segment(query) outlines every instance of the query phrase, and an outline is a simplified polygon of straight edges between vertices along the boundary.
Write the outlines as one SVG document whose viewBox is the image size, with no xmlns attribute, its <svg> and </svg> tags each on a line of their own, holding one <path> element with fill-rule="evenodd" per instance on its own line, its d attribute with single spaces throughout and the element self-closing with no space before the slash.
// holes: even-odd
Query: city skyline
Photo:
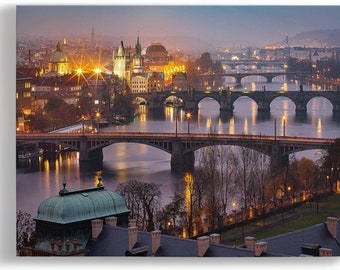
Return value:
<svg viewBox="0 0 340 270">
<path fill-rule="evenodd" d="M 228 5 L 212 6 L 182 6 L 162 5 L 158 6 L 148 5 L 76 5 L 53 5 L 49 6 L 39 5 L 30 6 L 18 5 L 16 9 L 17 35 L 33 35 L 43 37 L 71 37 L 90 36 L 93 28 L 97 37 L 114 37 L 132 45 L 138 34 L 141 38 L 141 42 L 146 46 L 153 42 L 160 42 L 176 44 L 179 49 L 190 49 L 185 48 L 196 42 L 197 47 L 237 47 L 245 45 L 263 47 L 267 45 L 285 41 L 286 36 L 291 37 L 302 32 L 318 30 L 340 29 L 340 20 L 336 19 L 340 10 L 340 6 L 232 6 Z M 182 44 L 177 41 L 183 39 Z"/>
</svg>

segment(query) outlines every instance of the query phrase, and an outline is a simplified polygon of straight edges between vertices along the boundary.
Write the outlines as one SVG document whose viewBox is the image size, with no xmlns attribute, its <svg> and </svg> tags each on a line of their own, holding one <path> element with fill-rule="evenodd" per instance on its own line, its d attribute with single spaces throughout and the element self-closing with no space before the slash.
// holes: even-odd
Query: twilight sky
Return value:
<svg viewBox="0 0 340 270">
<path fill-rule="evenodd" d="M 175 6 L 135 5 L 100 5 L 96 6 L 84 5 L 29 6 L 17 5 L 17 34 L 29 33 L 44 36 L 89 36 L 93 26 L 96 36 L 107 35 L 123 39 L 134 36 L 133 46 L 138 32 L 143 46 L 143 41 L 159 41 L 170 39 L 174 36 L 185 37 L 197 40 L 198 43 L 204 43 L 208 46 L 213 46 L 250 45 L 263 46 L 267 44 L 275 43 L 284 40 L 286 34 L 291 37 L 298 33 L 313 30 L 340 29 L 340 6 L 266 6 L 262 5 L 252 6 L 247 5 L 235 6 L 227 5 L 223 6 L 195 5 L 184 6 L 180 5 Z"/>
</svg>

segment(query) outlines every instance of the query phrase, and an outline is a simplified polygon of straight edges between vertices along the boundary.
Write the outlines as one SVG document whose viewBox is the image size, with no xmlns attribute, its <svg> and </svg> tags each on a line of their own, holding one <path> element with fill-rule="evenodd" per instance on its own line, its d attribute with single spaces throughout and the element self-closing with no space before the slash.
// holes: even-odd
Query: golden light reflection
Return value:
<svg viewBox="0 0 340 270">
<path fill-rule="evenodd" d="M 318 137 L 322 137 L 322 122 L 321 117 L 318 118 L 317 131 Z"/>
<path fill-rule="evenodd" d="M 147 109 L 145 105 L 140 105 L 139 108 L 139 114 L 138 116 L 139 122 L 146 122 L 147 120 Z"/>
<path fill-rule="evenodd" d="M 284 114 L 287 118 L 287 113 L 289 110 L 290 104 L 293 102 L 289 99 L 285 98 L 282 102 L 283 112 L 283 116 Z"/>
<path fill-rule="evenodd" d="M 232 117 L 230 118 L 229 127 L 229 134 L 235 134 L 235 121 L 234 117 Z"/>
<path fill-rule="evenodd" d="M 255 126 L 256 124 L 256 117 L 258 108 L 257 103 L 253 101 L 251 104 L 251 110 L 252 126 Z"/>
<path fill-rule="evenodd" d="M 247 129 L 249 128 L 248 123 L 247 116 L 244 120 L 244 124 L 243 131 L 244 134 L 248 134 L 249 130 Z"/>
<path fill-rule="evenodd" d="M 175 120 L 175 109 L 174 107 L 166 106 L 165 109 L 165 120 L 167 121 L 174 122 Z"/>
<path fill-rule="evenodd" d="M 223 123 L 221 118 L 219 118 L 218 121 L 218 128 L 219 126 L 218 134 L 223 134 Z"/>
<path fill-rule="evenodd" d="M 192 209 L 193 211 L 192 207 L 193 201 L 194 181 L 192 173 L 188 172 L 186 172 L 184 176 L 185 188 L 185 208 L 188 215 L 189 216 L 188 220 L 192 220 L 192 217 L 190 219 L 190 216 L 192 216 Z M 183 236 L 184 238 L 184 235 Z"/>
<path fill-rule="evenodd" d="M 50 192 L 50 164 L 48 159 L 46 159 L 43 163 L 45 175 L 44 178 L 45 179 L 44 184 L 46 188 L 47 192 Z"/>
<path fill-rule="evenodd" d="M 251 91 L 256 91 L 256 84 L 257 83 L 253 82 L 251 84 Z"/>
<path fill-rule="evenodd" d="M 206 121 L 206 128 L 209 129 L 210 129 L 212 124 L 212 120 L 211 117 L 208 117 Z"/>
</svg>

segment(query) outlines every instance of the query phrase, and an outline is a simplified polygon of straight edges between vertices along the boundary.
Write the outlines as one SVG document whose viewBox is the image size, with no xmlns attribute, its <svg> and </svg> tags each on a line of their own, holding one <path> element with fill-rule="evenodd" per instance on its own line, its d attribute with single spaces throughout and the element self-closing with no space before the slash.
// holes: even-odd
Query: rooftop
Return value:
<svg viewBox="0 0 340 270">
<path fill-rule="evenodd" d="M 59 195 L 51 197 L 43 201 L 39 206 L 37 215 L 34 219 L 37 221 L 51 222 L 61 224 L 67 224 L 86 220 L 90 220 L 118 214 L 127 213 L 130 211 L 126 206 L 124 198 L 117 193 L 105 189 L 105 187 L 99 183 L 96 187 L 85 189 L 70 191 L 66 190 L 66 183 L 64 180 L 64 188 L 59 193 Z"/>
</svg>

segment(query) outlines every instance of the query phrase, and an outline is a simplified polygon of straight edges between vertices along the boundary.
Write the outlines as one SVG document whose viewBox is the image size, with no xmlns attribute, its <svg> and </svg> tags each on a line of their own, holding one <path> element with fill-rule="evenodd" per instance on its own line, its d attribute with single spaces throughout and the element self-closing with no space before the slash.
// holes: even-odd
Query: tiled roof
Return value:
<svg viewBox="0 0 340 270">
<path fill-rule="evenodd" d="M 340 245 L 338 240 L 332 237 L 327 228 L 324 224 L 319 224 L 314 226 L 270 238 L 255 241 L 256 244 L 265 242 L 267 247 L 260 255 L 262 257 L 298 257 L 304 255 L 312 255 L 302 251 L 302 246 L 332 249 L 332 256 L 340 256 Z M 180 238 L 161 234 L 160 245 L 155 254 L 152 254 L 152 239 L 151 232 L 137 231 L 137 241 L 132 250 L 143 250 L 143 256 L 168 257 L 198 257 L 198 240 Z M 104 226 L 98 238 L 90 240 L 86 248 L 91 251 L 86 256 L 126 256 L 126 251 L 132 251 L 128 248 L 129 238 L 127 228 Z M 255 257 L 254 250 L 241 246 L 237 247 L 229 246 L 217 243 L 209 243 L 209 247 L 202 257 Z M 337 236 L 340 231 L 339 220 L 337 222 Z"/>
<path fill-rule="evenodd" d="M 323 248 L 327 248 L 332 249 L 333 256 L 340 256 L 340 246 L 339 241 L 331 236 L 326 226 L 322 223 L 306 228 L 297 230 L 270 238 L 264 239 L 268 244 L 268 252 L 279 253 L 284 254 L 288 256 L 299 256 L 302 252 L 302 244 L 310 244 L 316 246 L 320 245 Z M 340 235 L 340 219 L 337 222 L 337 235 Z"/>
</svg>

